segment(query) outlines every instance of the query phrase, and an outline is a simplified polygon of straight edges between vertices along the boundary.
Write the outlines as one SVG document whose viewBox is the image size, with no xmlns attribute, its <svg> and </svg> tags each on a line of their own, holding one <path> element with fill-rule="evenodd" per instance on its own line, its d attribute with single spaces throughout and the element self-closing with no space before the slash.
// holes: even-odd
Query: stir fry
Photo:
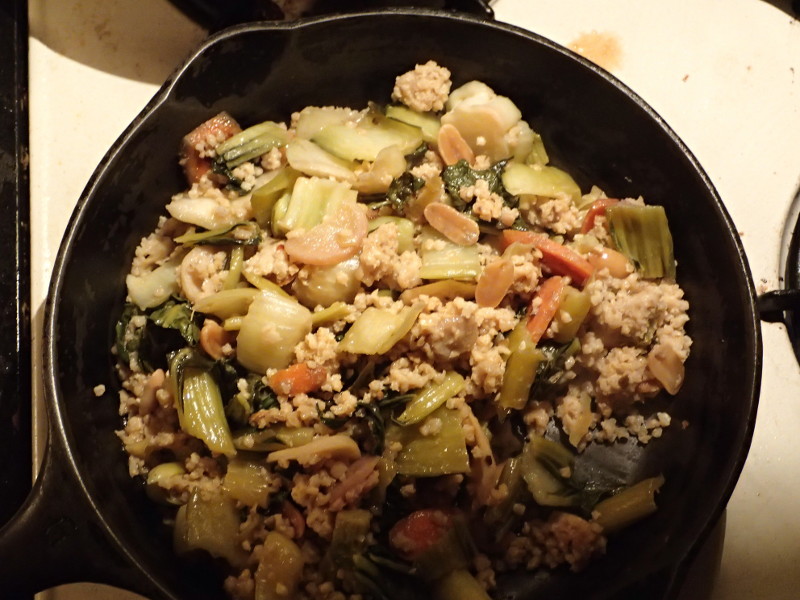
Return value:
<svg viewBox="0 0 800 600">
<path fill-rule="evenodd" d="M 608 476 L 593 480 L 579 467 L 582 453 L 593 444 L 648 444 L 670 426 L 671 415 L 650 408 L 650 398 L 679 393 L 692 340 L 685 333 L 688 305 L 678 284 L 666 211 L 639 198 L 614 198 L 596 186 L 585 190 L 567 171 L 551 164 L 544 143 L 511 99 L 475 80 L 453 88 L 450 71 L 430 60 L 397 78 L 392 96 L 364 107 L 302 106 L 286 123 L 267 121 L 244 128 L 227 112 L 217 115 L 184 136 L 179 157 L 189 188 L 171 198 L 153 233 L 140 241 L 127 280 L 128 298 L 116 329 L 123 440 L 132 476 L 144 477 L 148 496 L 165 506 L 178 554 L 209 554 L 226 565 L 225 589 L 239 600 L 366 598 L 397 600 L 429 596 L 438 600 L 491 599 L 498 577 L 508 571 L 568 568 L 577 572 L 602 555 L 615 532 L 656 512 L 655 495 L 665 480 L 658 474 L 640 481 Z"/>
</svg>

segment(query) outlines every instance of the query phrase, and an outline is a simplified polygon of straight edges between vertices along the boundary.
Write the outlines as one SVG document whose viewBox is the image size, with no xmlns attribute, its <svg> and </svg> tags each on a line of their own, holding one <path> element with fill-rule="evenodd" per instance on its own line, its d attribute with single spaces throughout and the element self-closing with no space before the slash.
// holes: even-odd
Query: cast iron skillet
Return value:
<svg viewBox="0 0 800 600">
<path fill-rule="evenodd" d="M 140 482 L 128 478 L 125 457 L 113 430 L 120 428 L 112 355 L 113 326 L 125 297 L 124 277 L 138 241 L 152 230 L 170 195 L 185 187 L 175 156 L 179 139 L 196 125 L 224 108 L 246 125 L 266 119 L 286 120 L 299 106 L 332 104 L 362 106 L 369 100 L 389 97 L 394 76 L 431 57 L 453 70 L 456 85 L 477 78 L 514 99 L 533 127 L 543 135 L 554 164 L 567 167 L 585 190 L 594 182 L 617 197 L 644 194 L 649 202 L 666 206 L 676 247 L 680 281 L 691 301 L 689 330 L 694 339 L 685 385 L 677 397 L 663 401 L 676 422 L 659 442 L 642 448 L 633 444 L 597 447 L 581 459 L 578 469 L 587 474 L 599 469 L 627 482 L 663 472 L 667 481 L 659 498 L 660 512 L 611 540 L 607 555 L 578 576 L 558 570 L 553 576 L 515 576 L 501 580 L 498 598 L 619 598 L 634 585 L 631 597 L 674 596 L 682 562 L 721 514 L 743 466 L 754 424 L 761 369 L 761 342 L 750 275 L 739 239 L 714 188 L 690 152 L 652 109 L 607 73 L 543 38 L 508 25 L 432 11 L 398 10 L 322 18 L 293 24 L 258 23 L 230 29 L 208 40 L 162 89 L 106 155 L 88 185 L 72 217 L 56 263 L 46 310 L 46 393 L 52 430 L 43 471 L 27 504 L 0 533 L 0 578 L 5 598 L 67 581 L 90 580 L 112 583 L 154 598 L 222 599 L 218 573 L 206 564 L 191 564 L 175 557 L 158 509 L 145 498 Z M 96 398 L 93 387 L 104 383 L 107 392 Z"/>
</svg>

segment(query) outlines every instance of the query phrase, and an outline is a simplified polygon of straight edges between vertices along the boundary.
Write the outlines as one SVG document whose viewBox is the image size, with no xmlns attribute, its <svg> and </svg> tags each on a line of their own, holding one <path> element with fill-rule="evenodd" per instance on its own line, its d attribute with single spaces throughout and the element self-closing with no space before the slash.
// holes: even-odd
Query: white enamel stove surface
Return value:
<svg viewBox="0 0 800 600">
<path fill-rule="evenodd" d="M 800 178 L 800 23 L 762 0 L 497 0 L 494 5 L 498 20 L 517 24 L 565 45 L 592 31 L 618 44 L 619 54 L 609 69 L 658 111 L 693 151 L 713 181 L 739 229 L 759 292 L 778 287 L 786 215 L 791 211 Z M 35 441 L 39 455 L 43 442 L 40 372 L 42 312 L 51 268 L 72 207 L 102 155 L 174 68 L 205 35 L 164 0 L 30 0 L 31 25 L 30 60 L 32 274 L 34 329 Z M 726 533 L 721 568 L 711 596 L 715 600 L 793 600 L 800 597 L 800 521 L 796 499 L 800 496 L 800 453 L 795 450 L 800 425 L 800 372 L 782 325 L 765 325 L 763 386 L 755 436 L 745 468 L 728 508 Z M 42 593 L 47 600 L 130 600 L 134 595 L 102 586 L 78 584 Z"/>
</svg>

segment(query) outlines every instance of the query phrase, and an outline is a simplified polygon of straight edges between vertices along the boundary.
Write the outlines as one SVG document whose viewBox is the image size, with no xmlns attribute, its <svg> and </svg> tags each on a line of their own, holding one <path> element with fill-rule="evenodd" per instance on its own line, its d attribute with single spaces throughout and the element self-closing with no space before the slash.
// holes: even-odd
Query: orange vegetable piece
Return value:
<svg viewBox="0 0 800 600">
<path fill-rule="evenodd" d="M 201 124 L 185 136 L 182 140 L 180 151 L 180 162 L 182 166 L 187 180 L 190 185 L 200 180 L 202 176 L 211 170 L 212 163 L 210 158 L 201 156 L 197 146 L 207 145 L 212 137 L 218 144 L 236 134 L 241 132 L 241 127 L 228 113 L 223 111 Z"/>
<path fill-rule="evenodd" d="M 273 390 L 280 395 L 292 396 L 304 393 L 308 393 L 319 389 L 325 381 L 327 377 L 327 373 L 325 369 L 321 367 L 310 368 L 307 363 L 298 363 L 286 368 L 278 371 L 269 378 L 269 383 Z"/>
<path fill-rule="evenodd" d="M 437 509 L 423 509 L 414 512 L 397 522 L 389 532 L 389 540 L 392 547 L 409 559 L 415 558 L 438 542 L 445 533 L 450 529 L 452 518 L 448 513 Z"/>
<path fill-rule="evenodd" d="M 561 297 L 566 287 L 566 282 L 563 277 L 555 276 L 547 279 L 542 283 L 534 298 L 534 302 L 537 298 L 542 299 L 535 312 L 528 317 L 527 328 L 533 343 L 537 344 L 541 339 L 558 310 L 561 302 Z"/>
<path fill-rule="evenodd" d="M 602 198 L 593 202 L 588 211 L 584 219 L 581 229 L 581 233 L 587 233 L 593 229 L 596 217 L 605 214 L 607 208 L 616 204 L 620 201 L 612 198 Z"/>
<path fill-rule="evenodd" d="M 593 274 L 595 269 L 589 261 L 573 250 L 549 238 L 543 234 L 523 231 L 509 230 L 503 230 L 501 240 L 501 246 L 503 250 L 515 242 L 532 245 L 542 252 L 542 263 L 550 269 L 555 275 L 569 276 L 576 285 L 582 287 L 588 278 Z"/>
</svg>

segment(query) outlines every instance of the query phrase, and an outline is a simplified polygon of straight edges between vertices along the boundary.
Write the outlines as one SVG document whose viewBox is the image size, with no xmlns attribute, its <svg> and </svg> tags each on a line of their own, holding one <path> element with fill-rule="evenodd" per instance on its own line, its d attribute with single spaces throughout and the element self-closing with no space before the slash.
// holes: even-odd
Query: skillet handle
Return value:
<svg viewBox="0 0 800 600">
<path fill-rule="evenodd" d="M 35 593 L 60 584 L 87 581 L 103 583 L 138 591 L 154 598 L 159 596 L 151 590 L 136 590 L 142 586 L 142 579 L 114 548 L 105 534 L 70 463 L 59 436 L 51 428 L 50 435 L 41 471 L 26 501 L 13 518 L 0 531 L 0 580 L 2 584 L 1 597 L 12 599 L 29 597 Z"/>
<path fill-rule="evenodd" d="M 785 312 L 797 313 L 800 308 L 800 289 L 780 289 L 766 292 L 757 297 L 757 304 L 761 320 L 768 322 L 784 322 Z"/>
</svg>

